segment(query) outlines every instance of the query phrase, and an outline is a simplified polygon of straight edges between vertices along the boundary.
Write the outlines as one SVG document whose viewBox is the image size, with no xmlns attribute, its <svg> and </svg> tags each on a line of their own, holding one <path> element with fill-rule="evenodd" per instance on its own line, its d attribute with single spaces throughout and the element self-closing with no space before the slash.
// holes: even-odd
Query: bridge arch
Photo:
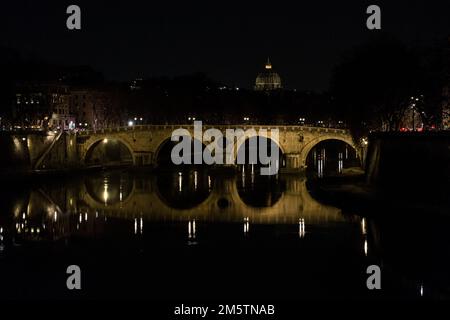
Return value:
<svg viewBox="0 0 450 320">
<path fill-rule="evenodd" d="M 266 139 L 267 139 L 268 143 L 272 143 L 276 144 L 281 154 L 280 153 L 279 158 L 282 162 L 285 154 L 286 154 L 285 149 L 280 142 L 278 137 L 278 140 L 272 138 L 271 135 L 267 134 L 267 132 L 264 134 L 259 134 L 261 133 L 255 131 L 250 134 L 247 134 L 236 142 L 234 148 L 235 151 L 233 155 L 235 159 L 227 159 L 230 161 L 229 163 L 237 164 L 238 156 L 241 150 L 241 147 L 245 146 L 246 147 L 247 142 L 248 142 L 252 139 L 262 137 Z M 280 163 L 280 167 L 282 167 L 283 163 Z M 259 158 L 259 154 L 258 152 L 258 156 Z"/>
<path fill-rule="evenodd" d="M 164 161 L 164 159 L 160 159 L 164 156 L 164 152 L 166 157 L 170 158 L 171 154 L 171 150 L 175 145 L 179 143 L 179 142 L 172 141 L 172 136 L 170 135 L 160 140 L 160 143 L 158 144 L 154 153 L 154 157 L 155 165 L 158 167 L 165 164 L 167 165 L 169 162 L 168 160 Z M 191 145 L 192 156 L 194 154 L 193 143 L 195 141 L 200 142 L 202 145 L 202 158 L 203 156 L 203 150 L 205 149 L 206 145 L 202 142 L 196 139 L 191 135 L 189 136 L 192 140 Z M 192 165 L 194 165 L 193 160 L 192 158 Z M 188 136 L 187 133 L 186 136 Z"/>
<path fill-rule="evenodd" d="M 88 161 L 90 157 L 97 147 L 102 143 L 108 143 L 111 141 L 116 141 L 120 144 L 125 147 L 131 157 L 132 163 L 134 166 L 135 162 L 135 157 L 132 146 L 125 140 L 119 137 L 115 136 L 105 136 L 94 139 L 88 143 L 81 158 L 84 164 L 88 164 Z"/>
<path fill-rule="evenodd" d="M 308 156 L 312 149 L 321 142 L 331 140 L 335 140 L 343 142 L 347 144 L 355 150 L 358 156 L 359 156 L 359 149 L 356 145 L 351 137 L 347 137 L 338 135 L 323 135 L 325 136 L 320 136 L 313 139 L 304 145 L 304 146 L 301 151 L 301 162 L 304 168 L 305 166 L 306 168 L 306 164 Z"/>
</svg>

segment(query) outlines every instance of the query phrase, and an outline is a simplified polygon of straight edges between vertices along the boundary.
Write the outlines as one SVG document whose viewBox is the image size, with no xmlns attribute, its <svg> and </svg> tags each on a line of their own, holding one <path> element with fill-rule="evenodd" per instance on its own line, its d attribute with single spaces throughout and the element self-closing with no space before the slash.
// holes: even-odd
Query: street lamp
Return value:
<svg viewBox="0 0 450 320">
<path fill-rule="evenodd" d="M 134 125 L 134 122 L 130 120 L 128 123 L 128 126 L 131 127 Z"/>
</svg>

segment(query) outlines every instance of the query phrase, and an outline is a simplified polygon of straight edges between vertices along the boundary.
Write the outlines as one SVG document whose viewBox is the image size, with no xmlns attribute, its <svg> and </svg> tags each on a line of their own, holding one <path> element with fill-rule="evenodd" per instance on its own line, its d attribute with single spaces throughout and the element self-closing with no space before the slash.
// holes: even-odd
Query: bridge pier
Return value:
<svg viewBox="0 0 450 320">
<path fill-rule="evenodd" d="M 154 158 L 153 156 L 153 152 L 134 152 L 133 155 L 133 162 L 134 166 L 154 166 L 155 164 Z"/>
<path fill-rule="evenodd" d="M 302 157 L 300 153 L 287 153 L 289 154 L 285 154 L 285 159 L 286 163 L 285 167 L 280 171 L 289 173 L 294 172 L 299 172 L 303 171 L 306 167 L 304 166 Z"/>
</svg>

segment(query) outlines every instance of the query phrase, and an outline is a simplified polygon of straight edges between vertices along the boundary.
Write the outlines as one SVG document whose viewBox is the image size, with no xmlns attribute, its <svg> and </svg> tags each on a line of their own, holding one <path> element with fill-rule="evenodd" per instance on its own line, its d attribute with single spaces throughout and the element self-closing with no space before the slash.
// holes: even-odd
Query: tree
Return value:
<svg viewBox="0 0 450 320">
<path fill-rule="evenodd" d="M 331 84 L 331 93 L 335 99 L 336 107 L 347 122 L 354 136 L 358 139 L 366 135 L 373 130 L 382 130 L 387 131 L 399 129 L 399 125 L 405 111 L 409 104 L 410 98 L 419 92 L 419 84 L 422 83 L 423 75 L 417 56 L 399 41 L 383 33 L 378 33 L 366 43 L 357 48 L 345 57 L 343 62 L 334 69 Z"/>
</svg>

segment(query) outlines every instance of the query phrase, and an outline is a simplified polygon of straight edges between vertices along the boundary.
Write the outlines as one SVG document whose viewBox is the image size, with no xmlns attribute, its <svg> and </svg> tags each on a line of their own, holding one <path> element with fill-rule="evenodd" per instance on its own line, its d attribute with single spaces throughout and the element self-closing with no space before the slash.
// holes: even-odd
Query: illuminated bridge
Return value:
<svg viewBox="0 0 450 320">
<path fill-rule="evenodd" d="M 143 126 L 120 127 L 95 131 L 84 131 L 76 133 L 68 133 L 55 136 L 56 141 L 39 154 L 32 156 L 34 169 L 74 167 L 88 167 L 94 165 L 105 165 L 103 160 L 106 153 L 105 146 L 110 143 L 119 146 L 116 156 L 117 163 L 126 163 L 136 166 L 158 166 L 164 156 L 163 154 L 171 142 L 172 133 L 178 129 L 184 129 L 194 136 L 194 125 L 145 125 Z M 241 129 L 245 131 L 245 139 L 236 140 L 234 147 L 237 152 L 246 141 L 260 135 L 265 138 L 271 143 L 277 143 L 282 159 L 281 170 L 292 171 L 305 169 L 308 155 L 312 148 L 322 141 L 331 140 L 336 140 L 344 142 L 356 150 L 359 155 L 360 149 L 354 142 L 348 130 L 329 128 L 301 126 L 269 126 L 257 125 L 235 126 L 217 126 L 210 125 L 202 127 L 204 131 L 214 128 L 220 130 L 224 135 L 227 129 Z M 276 128 L 279 132 L 278 142 L 271 139 L 270 131 Z"/>
</svg>

